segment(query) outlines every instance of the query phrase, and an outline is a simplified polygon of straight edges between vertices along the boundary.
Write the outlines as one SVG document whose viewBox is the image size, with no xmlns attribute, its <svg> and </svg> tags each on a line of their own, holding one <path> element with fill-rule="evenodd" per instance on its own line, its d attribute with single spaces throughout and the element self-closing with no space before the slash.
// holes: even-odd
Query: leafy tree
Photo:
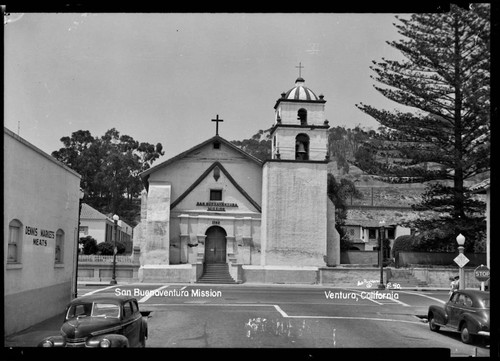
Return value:
<svg viewBox="0 0 500 361">
<path fill-rule="evenodd" d="M 337 163 L 337 168 L 342 170 L 344 175 L 345 174 L 349 173 L 349 166 L 355 158 L 355 157 L 364 141 L 366 141 L 374 132 L 373 130 L 367 131 L 359 126 L 357 126 L 353 129 L 338 126 L 330 128 L 329 133 L 329 154 Z"/>
<path fill-rule="evenodd" d="M 233 140 L 232 143 L 240 148 L 249 154 L 263 161 L 271 158 L 271 153 L 272 145 L 270 137 L 270 129 L 266 130 L 259 130 L 251 139 L 247 139 L 240 141 Z"/>
<path fill-rule="evenodd" d="M 329 173 L 327 181 L 327 194 L 330 199 L 335 205 L 335 227 L 340 236 L 340 246 L 341 250 L 348 250 L 352 243 L 344 227 L 347 216 L 347 205 L 346 200 L 351 196 L 358 198 L 362 198 L 362 193 L 355 187 L 354 183 L 346 179 L 341 179 L 339 184 L 333 174 Z"/>
<path fill-rule="evenodd" d="M 81 187 L 84 191 L 84 202 L 105 214 L 117 214 L 131 226 L 135 225 L 137 216 L 140 212 L 140 193 L 144 187 L 138 175 L 143 171 L 149 169 L 153 162 L 164 154 L 161 143 L 154 145 L 144 142 L 140 143 L 127 135 L 122 135 L 113 127 L 105 133 L 101 138 L 93 137 L 89 131 L 80 130 L 72 133 L 71 137 L 65 137 L 61 138 L 64 147 L 52 153 L 54 157 L 82 175 Z"/>
<path fill-rule="evenodd" d="M 445 242 L 452 243 L 459 232 L 470 232 L 470 242 L 476 241 L 484 228 L 483 218 L 484 206 L 477 202 L 468 191 L 465 181 L 490 170 L 490 4 L 473 4 L 472 10 L 462 9 L 452 4 L 449 13 L 413 14 L 409 19 L 399 18 L 400 23 L 395 25 L 405 38 L 387 43 L 405 55 L 404 60 L 398 61 L 384 59 L 380 62 L 373 62 L 372 70 L 376 73 L 375 80 L 383 85 L 374 87 L 387 98 L 406 107 L 412 111 L 377 109 L 369 105 L 357 104 L 358 108 L 378 121 L 381 125 L 380 132 L 363 145 L 358 154 L 356 165 L 364 171 L 380 177 L 387 182 L 419 182 L 438 181 L 439 185 L 431 184 L 418 208 L 437 211 L 438 216 L 432 220 L 422 220 L 415 224 L 423 236 L 436 236 L 436 229 L 443 233 L 441 239 Z"/>
</svg>

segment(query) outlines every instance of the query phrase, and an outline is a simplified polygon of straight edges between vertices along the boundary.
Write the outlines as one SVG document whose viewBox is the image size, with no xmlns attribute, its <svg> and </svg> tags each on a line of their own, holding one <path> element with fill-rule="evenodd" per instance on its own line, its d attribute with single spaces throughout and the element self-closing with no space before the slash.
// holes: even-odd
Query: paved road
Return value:
<svg viewBox="0 0 500 361">
<path fill-rule="evenodd" d="M 79 288 L 79 295 L 100 292 L 116 294 L 130 294 L 138 297 L 142 310 L 150 310 L 148 347 L 255 348 L 265 347 L 288 348 L 446 348 L 450 350 L 452 356 L 489 356 L 489 346 L 482 342 L 472 345 L 466 345 L 461 342 L 458 334 L 444 331 L 436 333 L 430 331 L 425 317 L 429 304 L 444 304 L 448 296 L 446 291 L 375 290 L 366 288 L 338 289 L 320 286 L 250 285 L 191 285 L 169 284 L 129 284 L 113 286 L 88 286 Z"/>
</svg>

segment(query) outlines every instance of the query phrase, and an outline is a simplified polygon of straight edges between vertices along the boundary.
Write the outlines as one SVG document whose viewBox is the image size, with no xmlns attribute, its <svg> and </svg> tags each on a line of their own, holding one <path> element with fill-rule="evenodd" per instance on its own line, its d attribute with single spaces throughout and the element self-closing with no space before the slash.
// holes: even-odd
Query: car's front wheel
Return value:
<svg viewBox="0 0 500 361">
<path fill-rule="evenodd" d="M 466 322 L 464 322 L 461 327 L 460 331 L 461 337 L 462 342 L 466 344 L 471 344 L 473 341 L 473 336 L 469 331 L 469 330 L 468 326 Z"/>
<path fill-rule="evenodd" d="M 435 319 L 432 314 L 430 316 L 429 314 L 429 319 L 428 321 L 430 330 L 436 332 L 440 330 L 440 326 L 437 325 L 435 321 Z"/>
</svg>

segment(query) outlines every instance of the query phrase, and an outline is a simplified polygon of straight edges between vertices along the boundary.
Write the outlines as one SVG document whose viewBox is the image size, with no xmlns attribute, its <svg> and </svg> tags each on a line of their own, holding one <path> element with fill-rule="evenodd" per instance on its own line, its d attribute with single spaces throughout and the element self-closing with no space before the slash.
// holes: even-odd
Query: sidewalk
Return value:
<svg viewBox="0 0 500 361">
<path fill-rule="evenodd" d="M 37 347 L 38 343 L 48 336 L 59 335 L 64 317 L 64 312 L 32 326 L 26 329 L 5 337 L 4 342 L 4 347 Z"/>
</svg>

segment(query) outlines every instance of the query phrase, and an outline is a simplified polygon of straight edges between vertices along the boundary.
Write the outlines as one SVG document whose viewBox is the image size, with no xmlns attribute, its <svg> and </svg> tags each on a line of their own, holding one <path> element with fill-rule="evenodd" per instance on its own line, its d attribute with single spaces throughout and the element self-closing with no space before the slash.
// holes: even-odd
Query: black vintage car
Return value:
<svg viewBox="0 0 500 361">
<path fill-rule="evenodd" d="M 126 296 L 104 295 L 90 295 L 74 299 L 67 307 L 64 322 L 60 330 L 62 335 L 47 337 L 38 344 L 39 347 L 89 347 L 93 348 L 124 347 L 145 347 L 148 334 L 147 319 L 149 312 L 140 312 L 136 298 Z"/>
<path fill-rule="evenodd" d="M 462 342 L 469 344 L 473 342 L 476 336 L 490 337 L 490 296 L 489 292 L 477 290 L 466 290 L 455 291 L 443 307 L 433 305 L 429 307 L 428 314 L 428 322 L 431 331 L 439 331 L 441 327 L 445 327 L 451 330 L 460 332 Z"/>
</svg>

